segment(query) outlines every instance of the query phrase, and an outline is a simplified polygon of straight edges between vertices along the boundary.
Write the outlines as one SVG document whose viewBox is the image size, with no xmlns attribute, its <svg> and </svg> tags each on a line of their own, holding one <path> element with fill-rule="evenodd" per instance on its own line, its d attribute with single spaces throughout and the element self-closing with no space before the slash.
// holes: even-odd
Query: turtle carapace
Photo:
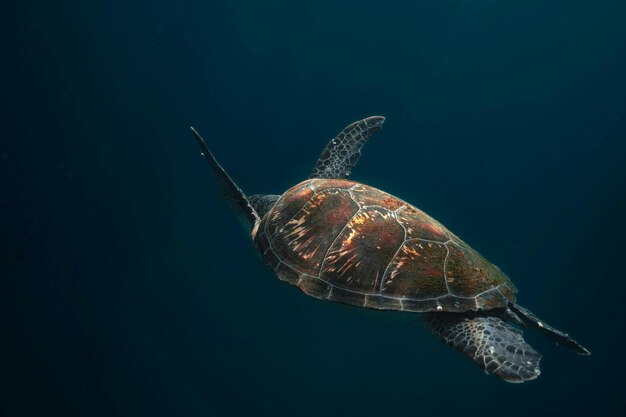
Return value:
<svg viewBox="0 0 626 417">
<path fill-rule="evenodd" d="M 365 308 L 423 313 L 428 327 L 445 343 L 466 355 L 484 370 L 510 382 L 521 382 L 538 378 L 541 355 L 524 341 L 520 327 L 534 327 L 557 342 L 581 354 L 590 353 L 566 334 L 553 328 L 516 303 L 517 290 L 507 275 L 432 217 L 408 203 L 376 188 L 347 179 L 358 160 L 363 146 L 371 136 L 380 130 L 385 119 L 379 116 L 372 116 L 349 125 L 328 143 L 309 178 L 279 195 L 255 195 L 247 197 L 217 162 L 198 133 L 192 128 L 202 152 L 216 176 L 223 194 L 244 222 L 261 257 L 279 279 L 296 287 L 312 297 Z"/>
</svg>

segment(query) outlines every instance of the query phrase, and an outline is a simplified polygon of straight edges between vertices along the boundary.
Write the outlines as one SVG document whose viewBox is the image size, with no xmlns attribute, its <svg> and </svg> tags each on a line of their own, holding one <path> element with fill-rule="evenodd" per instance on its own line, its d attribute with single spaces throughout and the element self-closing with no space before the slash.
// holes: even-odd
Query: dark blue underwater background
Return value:
<svg viewBox="0 0 626 417">
<path fill-rule="evenodd" d="M 623 416 L 626 412 L 625 352 L 626 74 L 626 1 L 315 1 L 7 1 L 0 12 L 0 69 L 3 106 L 0 115 L 0 237 L 1 321 L 0 414 L 10 416 L 588 416 Z M 353 178 L 398 195 L 433 215 L 508 273 L 520 289 L 519 301 L 546 321 L 570 333 L 594 353 L 589 357 L 578 356 L 528 329 L 525 338 L 544 355 L 540 379 L 514 386 L 482 373 L 470 360 L 438 343 L 413 315 L 360 310 L 315 300 L 280 282 L 265 268 L 221 196 L 188 128 L 195 125 L 239 185 L 249 193 L 279 193 L 307 177 L 326 142 L 348 123 L 374 113 L 388 117 L 385 127 L 367 146 Z"/>
</svg>

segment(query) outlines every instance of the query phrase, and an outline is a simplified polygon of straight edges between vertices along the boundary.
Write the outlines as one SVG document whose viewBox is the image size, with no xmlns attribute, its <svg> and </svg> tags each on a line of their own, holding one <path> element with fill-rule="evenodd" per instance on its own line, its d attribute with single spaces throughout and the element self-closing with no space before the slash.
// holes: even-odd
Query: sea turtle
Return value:
<svg viewBox="0 0 626 417">
<path fill-rule="evenodd" d="M 310 296 L 355 306 L 375 309 L 425 313 L 427 326 L 445 343 L 466 355 L 484 370 L 510 382 L 521 382 L 538 378 L 541 355 L 524 341 L 520 330 L 507 322 L 537 329 L 550 338 L 580 354 L 590 353 L 566 334 L 553 328 L 516 303 L 517 290 L 507 275 L 433 218 L 410 204 L 376 188 L 347 179 L 360 157 L 361 148 L 373 134 L 380 130 L 385 119 L 380 116 L 372 116 L 349 125 L 327 144 L 308 179 L 294 186 L 281 195 L 254 195 L 247 197 L 218 163 L 196 130 L 192 131 L 217 179 L 223 194 L 243 221 L 261 257 L 279 279 L 297 287 Z"/>
</svg>

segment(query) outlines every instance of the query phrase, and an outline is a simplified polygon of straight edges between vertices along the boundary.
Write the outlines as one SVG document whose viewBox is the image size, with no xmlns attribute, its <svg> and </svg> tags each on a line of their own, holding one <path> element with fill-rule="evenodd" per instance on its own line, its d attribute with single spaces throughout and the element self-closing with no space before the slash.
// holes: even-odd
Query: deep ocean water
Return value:
<svg viewBox="0 0 626 417">
<path fill-rule="evenodd" d="M 0 260 L 3 299 L 0 309 L 3 329 L 0 410 L 6 416 L 508 416 L 625 416 L 625 342 L 626 84 L 626 3 L 622 1 L 556 1 L 552 2 L 429 0 L 411 2 L 323 1 L 24 1 L 4 2 L 0 16 L 0 70 L 4 108 L 0 115 Z M 352 178 L 404 198 L 435 217 L 505 271 L 519 288 L 519 301 L 555 327 L 565 330 L 593 352 L 590 357 L 578 356 L 528 329 L 525 338 L 544 355 L 540 379 L 516 386 L 483 374 L 471 361 L 439 343 L 413 315 L 362 310 L 316 300 L 278 281 L 262 263 L 222 197 L 188 129 L 192 124 L 201 132 L 219 160 L 247 193 L 280 193 L 307 177 L 326 142 L 348 123 L 375 113 L 388 117 L 384 128 L 367 145 Z"/>
</svg>

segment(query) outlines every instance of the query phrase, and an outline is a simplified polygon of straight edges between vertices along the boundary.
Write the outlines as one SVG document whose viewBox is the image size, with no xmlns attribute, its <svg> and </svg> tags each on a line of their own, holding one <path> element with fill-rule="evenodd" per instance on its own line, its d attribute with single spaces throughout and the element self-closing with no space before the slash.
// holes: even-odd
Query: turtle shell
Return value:
<svg viewBox="0 0 626 417">
<path fill-rule="evenodd" d="M 253 234 L 255 245 L 268 265 L 280 279 L 298 287 L 310 296 L 361 307 L 421 312 L 432 311 L 448 311 L 457 312 L 505 307 L 508 301 L 515 301 L 516 288 L 505 274 L 426 213 L 387 193 L 367 185 L 340 179 L 309 179 L 288 190 L 266 214 Z"/>
</svg>

